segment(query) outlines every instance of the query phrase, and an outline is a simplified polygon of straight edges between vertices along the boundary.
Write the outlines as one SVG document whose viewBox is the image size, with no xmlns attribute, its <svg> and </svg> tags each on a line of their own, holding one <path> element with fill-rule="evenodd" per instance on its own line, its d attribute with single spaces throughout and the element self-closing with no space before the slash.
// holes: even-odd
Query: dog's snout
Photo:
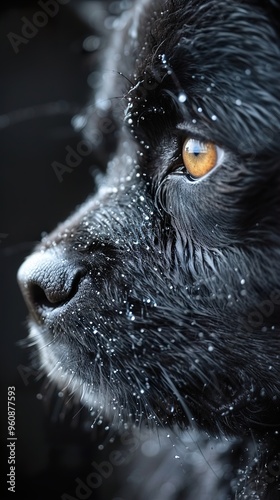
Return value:
<svg viewBox="0 0 280 500">
<path fill-rule="evenodd" d="M 43 311 L 47 309 L 56 309 L 69 301 L 75 296 L 80 282 L 84 273 L 81 267 L 71 263 L 67 259 L 63 259 L 54 253 L 36 253 L 29 257 L 20 267 L 17 275 L 19 284 L 25 300 L 30 311 L 36 320 L 40 320 Z"/>
</svg>

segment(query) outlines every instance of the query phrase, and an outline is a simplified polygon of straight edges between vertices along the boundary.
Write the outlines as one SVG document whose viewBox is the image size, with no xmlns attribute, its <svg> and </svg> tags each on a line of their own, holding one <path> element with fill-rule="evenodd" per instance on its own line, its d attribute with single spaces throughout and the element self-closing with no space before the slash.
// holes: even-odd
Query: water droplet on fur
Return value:
<svg viewBox="0 0 280 500">
<path fill-rule="evenodd" d="M 241 99 L 236 99 L 235 103 L 237 106 L 241 106 L 242 104 L 242 103 Z"/>
<path fill-rule="evenodd" d="M 88 52 L 92 52 L 98 49 L 100 45 L 100 38 L 92 35 L 93 36 L 88 36 L 83 42 L 83 49 Z"/>
<path fill-rule="evenodd" d="M 179 102 L 184 103 L 187 99 L 187 98 L 186 94 L 182 92 L 182 93 L 179 94 L 178 98 Z"/>
<path fill-rule="evenodd" d="M 80 130 L 86 125 L 87 121 L 86 117 L 82 115 L 74 115 L 71 120 L 71 124 L 76 131 L 78 131 Z"/>
</svg>

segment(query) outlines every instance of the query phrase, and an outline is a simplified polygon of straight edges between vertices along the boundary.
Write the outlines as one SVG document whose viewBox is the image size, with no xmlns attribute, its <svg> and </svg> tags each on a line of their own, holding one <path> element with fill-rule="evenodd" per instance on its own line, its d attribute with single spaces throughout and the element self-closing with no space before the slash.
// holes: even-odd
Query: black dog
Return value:
<svg viewBox="0 0 280 500">
<path fill-rule="evenodd" d="M 154 422 L 163 425 L 179 424 L 183 429 L 189 426 L 208 434 L 208 445 L 202 439 L 198 447 L 216 446 L 216 459 L 227 464 L 205 498 L 278 498 L 280 403 L 280 126 L 280 36 L 279 26 L 280 4 L 278 0 L 165 0 L 137 1 L 130 15 L 126 13 L 114 35 L 104 68 L 115 70 L 107 74 L 108 84 L 96 97 L 95 112 L 90 108 L 85 136 L 90 139 L 104 116 L 112 126 L 110 134 L 103 134 L 102 153 L 108 157 L 106 174 L 97 192 L 65 222 L 43 240 L 19 271 L 19 281 L 30 311 L 30 335 L 39 345 L 42 364 L 53 379 L 79 393 L 82 400 L 114 420 Z M 199 497 L 198 483 L 202 480 L 198 475 L 189 486 L 188 498 Z M 217 437 L 229 439 L 226 451 L 220 452 Z"/>
</svg>

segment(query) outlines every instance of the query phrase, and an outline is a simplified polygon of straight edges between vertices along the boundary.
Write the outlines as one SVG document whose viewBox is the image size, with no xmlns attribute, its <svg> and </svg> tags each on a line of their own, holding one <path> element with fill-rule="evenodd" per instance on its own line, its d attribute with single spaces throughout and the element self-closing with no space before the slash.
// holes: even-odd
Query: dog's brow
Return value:
<svg viewBox="0 0 280 500">
<path fill-rule="evenodd" d="M 176 125 L 176 129 L 184 131 L 185 130 L 186 130 L 191 133 L 196 134 L 202 133 L 201 132 L 201 128 L 198 127 L 193 124 L 193 122 L 185 121 L 183 122 L 181 122 Z"/>
</svg>

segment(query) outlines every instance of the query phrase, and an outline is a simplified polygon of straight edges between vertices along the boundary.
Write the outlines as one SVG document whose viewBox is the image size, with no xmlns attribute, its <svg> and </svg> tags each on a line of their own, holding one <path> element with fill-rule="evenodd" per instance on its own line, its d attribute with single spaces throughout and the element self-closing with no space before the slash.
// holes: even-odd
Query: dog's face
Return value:
<svg viewBox="0 0 280 500">
<path fill-rule="evenodd" d="M 165 2 L 148 0 L 137 3 L 114 36 L 106 65 L 108 85 L 96 99 L 96 110 L 90 118 L 86 136 L 91 137 L 100 116 L 105 114 L 114 125 L 112 135 L 105 135 L 102 146 L 106 155 L 107 139 L 115 151 L 108 162 L 106 174 L 97 192 L 67 220 L 41 242 L 19 271 L 19 280 L 30 311 L 30 336 L 38 345 L 43 366 L 53 379 L 79 393 L 87 404 L 115 416 L 188 424 L 192 419 L 207 430 L 241 434 L 279 422 L 280 402 L 280 144 L 279 140 L 280 108 L 280 55 L 277 1 L 169 0 Z"/>
</svg>

